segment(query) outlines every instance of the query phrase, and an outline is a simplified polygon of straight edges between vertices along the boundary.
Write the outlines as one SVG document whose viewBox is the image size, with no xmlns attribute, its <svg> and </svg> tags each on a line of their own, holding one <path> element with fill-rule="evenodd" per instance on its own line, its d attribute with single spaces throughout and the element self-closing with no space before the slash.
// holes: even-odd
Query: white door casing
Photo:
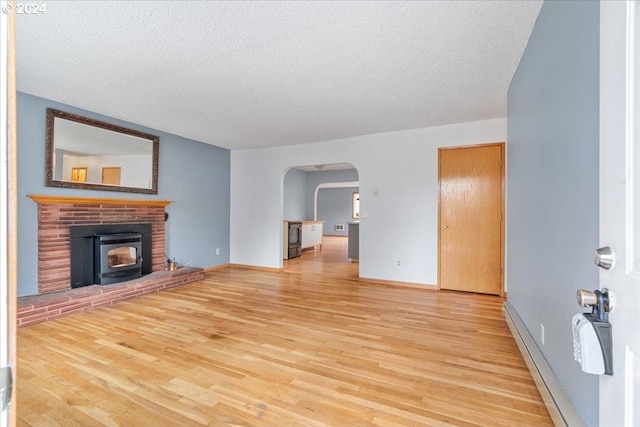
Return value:
<svg viewBox="0 0 640 427">
<path fill-rule="evenodd" d="M 9 243 L 8 235 L 9 225 L 9 161 L 9 122 L 10 99 L 9 92 L 12 87 L 10 80 L 12 61 L 9 61 L 10 54 L 10 45 L 13 41 L 10 31 L 10 14 L 5 12 L 10 11 L 11 5 L 3 0 L 0 4 L 0 27 L 2 31 L 2 37 L 0 37 L 0 63 L 2 67 L 0 71 L 0 98 L 2 102 L 0 106 L 0 367 L 9 366 L 11 361 L 10 349 L 10 334 L 16 332 L 11 329 L 9 302 L 9 259 L 8 255 Z M 0 427 L 5 427 L 10 425 L 12 419 L 10 407 L 0 412 Z"/>
<path fill-rule="evenodd" d="M 640 426 L 640 119 L 640 9 L 640 4 L 634 1 L 601 1 L 600 6 L 600 184 L 599 188 L 600 206 L 600 246 L 610 246 L 615 252 L 615 264 L 611 270 L 600 270 L 600 288 L 609 288 L 613 301 L 613 308 L 609 316 L 613 337 L 613 375 L 600 377 L 599 398 L 599 426 L 606 427 Z"/>
</svg>

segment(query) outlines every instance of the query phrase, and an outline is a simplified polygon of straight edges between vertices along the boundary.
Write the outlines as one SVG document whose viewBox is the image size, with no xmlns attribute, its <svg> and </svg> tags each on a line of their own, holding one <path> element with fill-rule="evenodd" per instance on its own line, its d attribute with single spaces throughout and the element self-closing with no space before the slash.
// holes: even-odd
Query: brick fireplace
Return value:
<svg viewBox="0 0 640 427">
<path fill-rule="evenodd" d="M 37 196 L 30 196 L 38 205 L 38 294 L 70 289 L 70 225 L 93 225 L 147 223 L 151 224 L 152 236 L 151 262 L 153 271 L 163 270 L 165 259 L 165 207 L 171 202 L 162 200 L 155 200 L 84 198 Z"/>
<path fill-rule="evenodd" d="M 161 200 L 87 198 L 29 195 L 38 205 L 38 295 L 22 297 L 18 298 L 18 326 L 24 326 L 129 298 L 189 283 L 203 278 L 203 268 L 183 268 L 172 272 L 164 271 L 165 255 L 165 207 L 171 202 Z M 150 224 L 152 232 L 151 255 L 152 273 L 140 278 L 121 283 L 109 285 L 93 285 L 75 289 L 71 288 L 70 245 L 70 227 L 78 225 L 139 224 Z"/>
</svg>

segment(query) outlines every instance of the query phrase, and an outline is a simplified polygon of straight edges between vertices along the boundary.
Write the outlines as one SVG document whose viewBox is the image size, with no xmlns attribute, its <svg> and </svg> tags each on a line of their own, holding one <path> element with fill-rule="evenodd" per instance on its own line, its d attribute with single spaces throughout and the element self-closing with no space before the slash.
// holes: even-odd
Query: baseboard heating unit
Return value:
<svg viewBox="0 0 640 427">
<path fill-rule="evenodd" d="M 519 316 L 513 307 L 509 302 L 505 302 L 503 306 L 504 316 L 514 338 L 553 421 L 556 426 L 575 427 L 586 427 L 560 385 L 554 373 Z"/>
</svg>

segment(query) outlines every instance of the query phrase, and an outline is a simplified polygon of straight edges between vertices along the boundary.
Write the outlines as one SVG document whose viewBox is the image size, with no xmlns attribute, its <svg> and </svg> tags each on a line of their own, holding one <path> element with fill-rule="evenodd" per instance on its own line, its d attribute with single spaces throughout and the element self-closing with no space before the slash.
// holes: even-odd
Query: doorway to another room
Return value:
<svg viewBox="0 0 640 427">
<path fill-rule="evenodd" d="M 357 278 L 359 274 L 358 264 L 359 254 L 353 250 L 359 246 L 359 233 L 353 234 L 359 227 L 359 219 L 358 215 L 359 197 L 354 211 L 354 194 L 359 194 L 359 182 L 358 173 L 353 165 L 345 163 L 337 164 L 302 166 L 293 167 L 285 171 L 283 185 L 283 270 L 289 272 L 317 273 L 336 278 Z M 289 243 L 287 232 L 291 223 L 301 222 L 302 226 L 301 252 L 299 256 L 290 256 L 291 251 L 284 249 L 284 243 Z"/>
</svg>

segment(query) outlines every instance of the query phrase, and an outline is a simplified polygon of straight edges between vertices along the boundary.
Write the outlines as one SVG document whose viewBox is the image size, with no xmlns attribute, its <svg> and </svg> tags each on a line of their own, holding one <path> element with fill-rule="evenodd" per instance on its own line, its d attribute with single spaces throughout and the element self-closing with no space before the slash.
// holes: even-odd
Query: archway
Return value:
<svg viewBox="0 0 640 427">
<path fill-rule="evenodd" d="M 358 276 L 358 263 L 348 257 L 349 226 L 359 219 L 353 217 L 353 194 L 359 192 L 359 177 L 357 169 L 351 164 L 342 163 L 338 164 L 292 166 L 283 172 L 283 246 L 282 250 L 284 270 L 300 270 L 335 275 Z M 286 228 L 290 222 L 302 222 L 303 231 L 302 256 L 289 259 L 286 255 L 288 240 Z M 316 232 L 319 226 L 322 231 L 322 240 L 320 245 L 308 246 L 319 242 L 305 237 L 310 234 L 309 229 L 314 228 Z"/>
</svg>

